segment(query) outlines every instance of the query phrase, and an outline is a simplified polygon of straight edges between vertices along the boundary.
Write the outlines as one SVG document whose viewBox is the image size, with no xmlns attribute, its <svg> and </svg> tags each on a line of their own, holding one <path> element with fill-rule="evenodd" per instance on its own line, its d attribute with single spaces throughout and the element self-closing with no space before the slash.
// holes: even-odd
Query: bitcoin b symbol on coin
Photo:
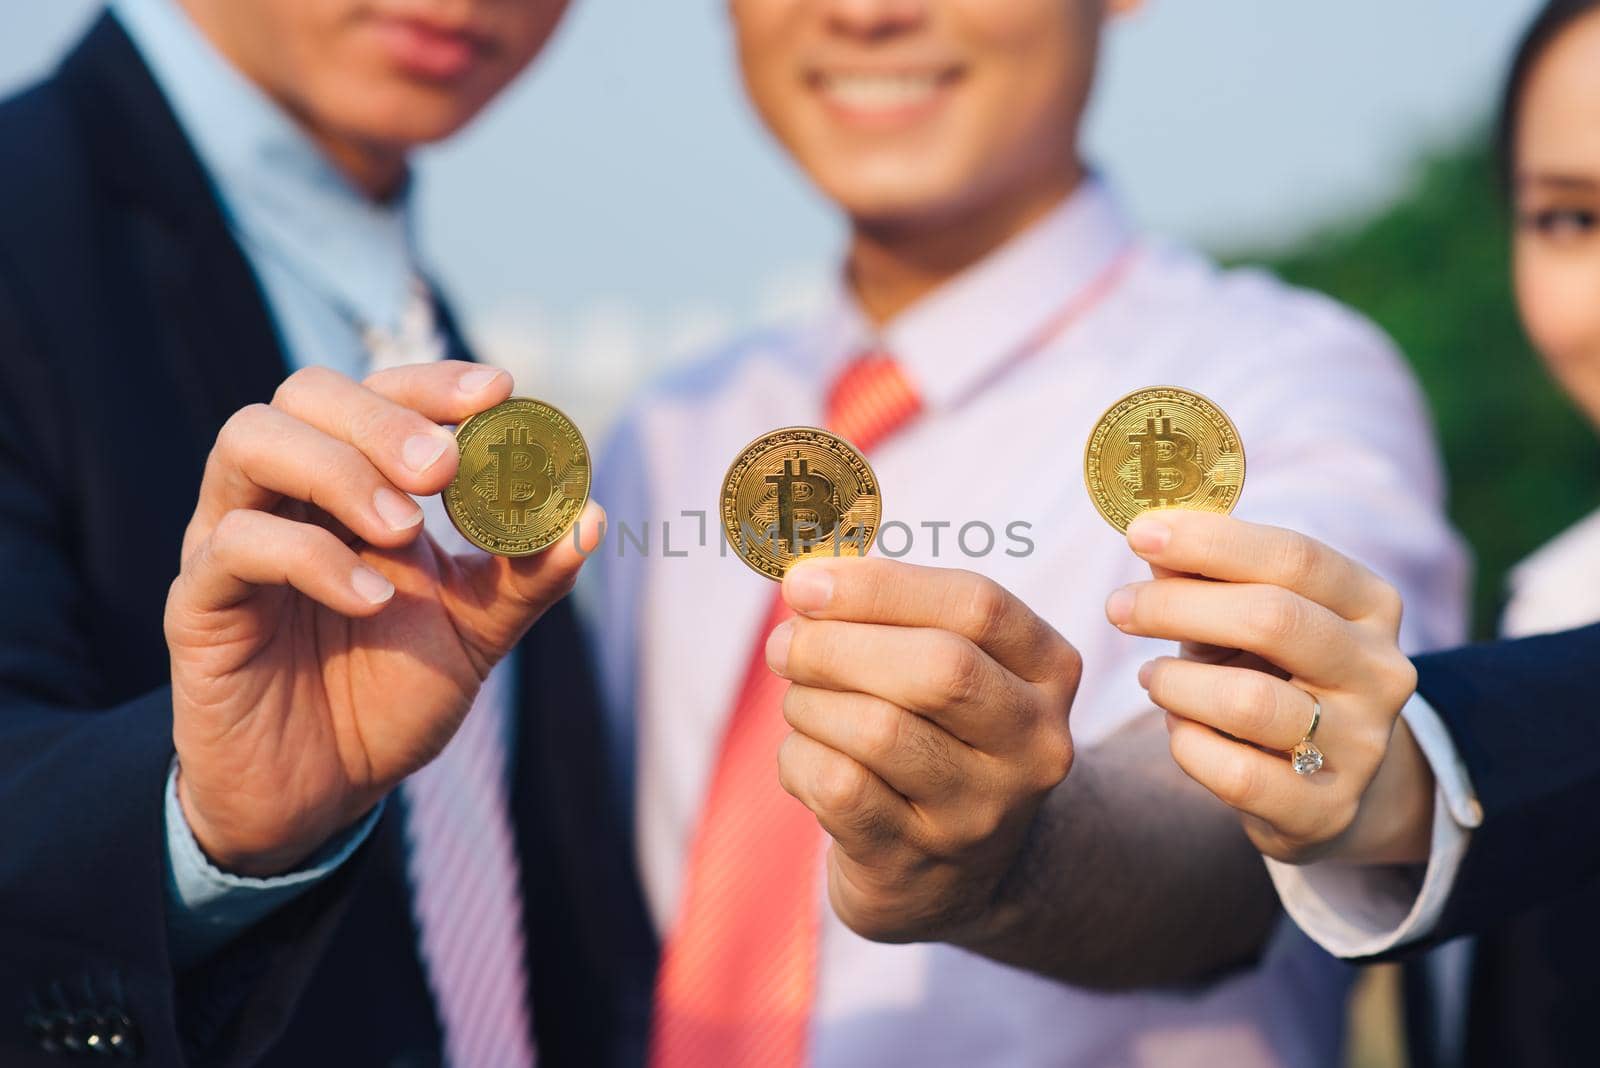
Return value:
<svg viewBox="0 0 1600 1068">
<path fill-rule="evenodd" d="M 743 562 L 768 579 L 781 580 L 789 568 L 799 560 L 823 554 L 861 556 L 869 551 L 881 519 L 881 502 L 877 482 L 865 457 L 850 443 L 822 428 L 797 426 L 771 431 L 752 441 L 735 458 L 723 480 L 721 508 L 724 536 Z"/>
<path fill-rule="evenodd" d="M 1097 421 L 1085 447 L 1084 478 L 1094 508 L 1116 529 L 1124 532 L 1135 517 L 1150 508 L 1174 506 L 1225 514 L 1232 511 L 1241 494 L 1245 475 L 1245 454 L 1237 429 L 1215 403 L 1193 391 L 1171 386 L 1151 386 L 1130 393 L 1112 404 Z"/>
<path fill-rule="evenodd" d="M 1200 489 L 1205 474 L 1195 460 L 1195 442 L 1186 433 L 1173 430 L 1171 417 L 1158 408 L 1153 415 L 1147 418 L 1145 431 L 1127 435 L 1128 443 L 1138 446 L 1142 485 L 1131 494 L 1135 500 L 1152 507 L 1179 503 L 1187 499 Z"/>
<path fill-rule="evenodd" d="M 522 523 L 527 513 L 541 508 L 548 500 L 555 487 L 548 453 L 524 427 L 509 427 L 500 441 L 491 443 L 487 447 L 496 464 L 496 495 L 488 504 L 489 509 L 499 514 L 507 525 Z"/>
<path fill-rule="evenodd" d="M 840 519 L 834 499 L 834 485 L 825 477 L 810 470 L 809 463 L 796 453 L 795 458 L 783 460 L 783 473 L 767 476 L 766 483 L 775 486 L 778 511 L 778 537 L 788 543 L 791 552 L 799 551 L 805 539 L 801 537 L 802 528 L 818 535 L 836 528 Z"/>
<path fill-rule="evenodd" d="M 588 499 L 591 472 L 587 446 L 573 421 L 551 405 L 533 398 L 513 397 L 464 421 L 455 430 L 460 456 L 458 472 L 442 496 L 451 521 L 467 540 L 483 550 L 510 557 L 528 556 L 548 548 L 572 529 Z"/>
</svg>

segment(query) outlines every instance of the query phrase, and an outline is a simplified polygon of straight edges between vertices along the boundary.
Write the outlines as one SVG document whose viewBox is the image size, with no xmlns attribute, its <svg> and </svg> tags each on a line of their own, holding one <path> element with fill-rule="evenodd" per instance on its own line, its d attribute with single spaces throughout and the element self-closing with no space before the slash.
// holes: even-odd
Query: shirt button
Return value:
<svg viewBox="0 0 1600 1068">
<path fill-rule="evenodd" d="M 119 1009 L 109 1009 L 105 1011 L 107 1044 L 111 1053 L 124 1058 L 132 1058 L 138 1055 L 137 1029 L 132 1020 L 127 1014 Z"/>
</svg>

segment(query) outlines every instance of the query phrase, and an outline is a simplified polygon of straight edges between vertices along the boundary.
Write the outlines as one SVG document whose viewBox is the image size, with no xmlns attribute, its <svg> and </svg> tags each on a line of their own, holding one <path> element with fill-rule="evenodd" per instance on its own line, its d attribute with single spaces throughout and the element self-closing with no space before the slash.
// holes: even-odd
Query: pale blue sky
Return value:
<svg viewBox="0 0 1600 1068">
<path fill-rule="evenodd" d="M 825 286 L 840 234 L 836 221 L 765 140 L 737 95 L 721 0 L 576 0 L 567 24 L 541 63 L 463 137 L 427 155 L 422 175 L 425 246 L 484 348 L 519 374 L 519 383 L 599 422 L 615 407 L 615 382 L 660 366 L 735 329 L 811 306 Z M 1141 14 L 1112 29 L 1089 135 L 1093 154 L 1144 224 L 1216 248 L 1283 242 L 1350 208 L 1378 202 L 1402 181 L 1417 146 L 1450 138 L 1487 111 L 1506 53 L 1535 0 L 1207 0 L 1147 0 Z M 12 0 L 0 7 L 0 90 L 41 74 L 98 4 L 90 0 Z"/>
</svg>

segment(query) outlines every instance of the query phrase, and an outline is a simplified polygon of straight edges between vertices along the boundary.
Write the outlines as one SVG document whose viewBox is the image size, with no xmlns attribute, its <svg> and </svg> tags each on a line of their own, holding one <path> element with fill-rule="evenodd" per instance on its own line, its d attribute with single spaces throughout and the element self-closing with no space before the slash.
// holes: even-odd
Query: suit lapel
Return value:
<svg viewBox="0 0 1600 1068">
<path fill-rule="evenodd" d="M 132 242 L 147 266 L 145 294 L 171 329 L 171 343 L 161 346 L 182 396 L 180 404 L 206 448 L 228 416 L 247 404 L 269 400 L 288 370 L 285 356 L 258 280 L 228 228 L 216 192 L 162 94 L 129 38 L 111 15 L 103 15 L 58 73 L 81 127 L 92 165 L 127 220 Z"/>
</svg>

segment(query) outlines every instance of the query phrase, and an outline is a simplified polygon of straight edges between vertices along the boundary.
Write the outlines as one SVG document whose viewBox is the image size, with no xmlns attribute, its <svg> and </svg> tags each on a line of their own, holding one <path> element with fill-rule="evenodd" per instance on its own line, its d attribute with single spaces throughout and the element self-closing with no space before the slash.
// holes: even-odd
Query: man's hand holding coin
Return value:
<svg viewBox="0 0 1600 1068">
<path fill-rule="evenodd" d="M 767 644 L 768 666 L 791 683 L 782 708 L 793 730 L 778 754 L 782 786 L 809 807 L 834 841 L 828 860 L 830 898 L 837 913 L 855 932 L 879 941 L 941 940 L 959 942 L 982 937 L 978 927 L 994 921 L 991 906 L 1018 853 L 1040 802 L 1067 776 L 1074 756 L 1067 716 L 1081 675 L 1078 653 L 1057 632 L 999 585 L 973 573 L 871 558 L 806 560 L 787 571 L 782 595 L 799 616 L 775 629 Z"/>
<path fill-rule="evenodd" d="M 456 361 L 387 369 L 359 383 L 326 369 L 304 369 L 285 380 L 271 403 L 243 408 L 226 423 L 207 462 L 197 506 L 184 538 L 182 566 L 166 605 L 180 801 L 198 841 L 215 863 L 243 875 L 266 875 L 288 870 L 366 812 L 394 785 L 438 754 L 460 724 L 490 669 L 574 582 L 584 556 L 567 538 L 537 557 L 449 556 L 425 532 L 413 495 L 439 494 L 457 472 L 457 442 L 441 424 L 457 423 L 506 399 L 513 383 L 506 373 Z M 580 525 L 589 546 L 598 539 L 599 510 L 591 503 Z"/>
</svg>

